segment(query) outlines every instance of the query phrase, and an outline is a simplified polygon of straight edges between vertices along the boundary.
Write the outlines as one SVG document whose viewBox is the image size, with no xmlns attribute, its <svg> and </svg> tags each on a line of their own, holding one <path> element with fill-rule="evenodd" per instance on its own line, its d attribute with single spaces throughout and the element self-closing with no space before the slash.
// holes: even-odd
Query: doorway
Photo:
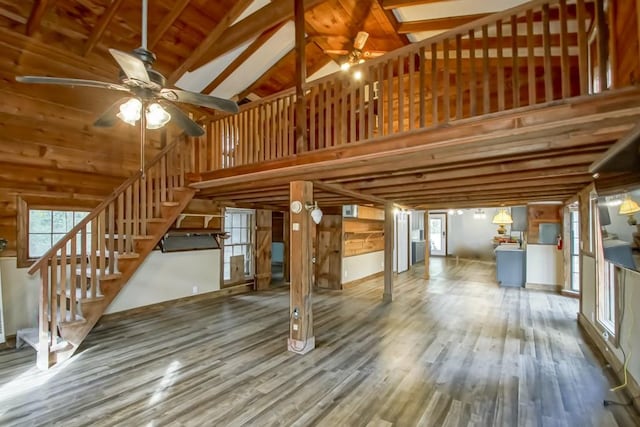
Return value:
<svg viewBox="0 0 640 427">
<path fill-rule="evenodd" d="M 446 256 L 447 250 L 447 240 L 446 235 L 447 231 L 447 220 L 446 222 L 447 215 L 444 213 L 429 213 L 429 239 L 430 254 L 433 256 Z"/>
</svg>

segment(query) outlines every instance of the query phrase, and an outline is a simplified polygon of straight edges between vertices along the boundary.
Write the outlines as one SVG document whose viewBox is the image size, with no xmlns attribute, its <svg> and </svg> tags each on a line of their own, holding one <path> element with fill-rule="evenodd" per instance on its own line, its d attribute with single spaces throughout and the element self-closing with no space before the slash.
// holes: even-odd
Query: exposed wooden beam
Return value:
<svg viewBox="0 0 640 427">
<path fill-rule="evenodd" d="M 438 3 L 446 2 L 451 0 L 381 0 L 382 7 L 386 10 L 404 7 L 420 5 Z"/>
<path fill-rule="evenodd" d="M 216 26 L 199 45 L 187 59 L 170 75 L 168 80 L 169 84 L 173 84 L 201 58 L 221 37 L 231 25 L 253 1 L 251 0 L 237 0 L 224 17 L 218 22 Z"/>
<path fill-rule="evenodd" d="M 219 56 L 239 46 L 252 38 L 257 36 L 275 25 L 279 24 L 293 18 L 294 12 L 293 1 L 289 0 L 274 0 L 269 4 L 250 15 L 246 18 L 230 27 L 225 31 L 219 42 L 212 45 L 192 64 L 188 68 L 190 71 L 207 63 Z M 305 0 L 304 5 L 306 10 L 326 0 Z"/>
<path fill-rule="evenodd" d="M 106 29 L 111 21 L 112 21 L 113 17 L 123 2 L 123 0 L 113 0 L 105 12 L 101 15 L 84 47 L 83 55 L 87 56 L 97 44 L 102 37 Z"/>
<path fill-rule="evenodd" d="M 406 45 L 410 44 L 410 41 L 406 35 L 407 34 L 402 34 L 398 32 L 399 26 L 400 28 L 400 23 L 393 12 L 393 11 L 382 8 L 381 0 L 377 0 L 377 4 L 382 10 L 387 20 L 390 24 L 399 34 L 398 34 L 403 43 Z"/>
<path fill-rule="evenodd" d="M 177 0 L 173 6 L 170 12 L 166 15 L 155 29 L 149 40 L 148 47 L 151 51 L 159 41 L 173 24 L 175 21 L 190 2 L 190 0 Z"/>
<path fill-rule="evenodd" d="M 26 35 L 31 36 L 39 29 L 40 23 L 48 8 L 52 6 L 55 2 L 55 0 L 35 0 L 32 10 L 27 22 L 26 29 Z"/>
<path fill-rule="evenodd" d="M 214 90 L 233 73 L 250 57 L 259 49 L 278 31 L 284 26 L 284 22 L 276 25 L 263 33 L 253 42 L 221 73 L 201 92 L 208 94 Z"/>
<path fill-rule="evenodd" d="M 305 17 L 304 0 L 294 0 L 295 43 L 295 75 L 296 101 L 295 110 L 297 119 L 295 125 L 295 145 L 297 154 L 307 150 L 307 116 L 304 87 L 307 76 L 305 26 Z"/>
<path fill-rule="evenodd" d="M 321 190 L 355 199 L 356 200 L 370 202 L 380 206 L 383 206 L 391 201 L 375 196 L 373 196 L 363 193 L 356 191 L 350 190 L 338 184 L 330 184 L 319 181 L 315 181 L 314 184 L 315 188 L 321 189 Z"/>
<path fill-rule="evenodd" d="M 403 34 L 430 31 L 434 31 L 447 30 L 461 26 L 490 15 L 491 14 L 484 13 L 480 14 L 458 16 L 443 18 L 401 22 L 398 28 L 398 33 Z"/>
</svg>

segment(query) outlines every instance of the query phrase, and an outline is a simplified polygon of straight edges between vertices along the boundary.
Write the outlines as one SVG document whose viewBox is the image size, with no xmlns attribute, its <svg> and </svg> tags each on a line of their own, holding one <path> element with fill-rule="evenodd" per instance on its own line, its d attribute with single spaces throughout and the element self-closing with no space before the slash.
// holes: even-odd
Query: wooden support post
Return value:
<svg viewBox="0 0 640 427">
<path fill-rule="evenodd" d="M 430 247 L 429 224 L 429 216 L 428 211 L 424 211 L 424 232 L 425 246 L 424 269 L 424 273 L 423 277 L 426 281 L 430 279 Z"/>
<path fill-rule="evenodd" d="M 290 223 L 290 216 L 289 212 L 284 212 L 283 219 L 283 227 L 284 233 L 283 240 L 284 245 L 283 266 L 283 271 L 284 281 L 289 284 L 290 280 Z"/>
<path fill-rule="evenodd" d="M 392 302 L 393 282 L 393 263 L 394 241 L 394 208 L 392 203 L 386 203 L 385 207 L 384 242 L 384 286 L 383 301 L 388 302 Z"/>
<path fill-rule="evenodd" d="M 313 328 L 312 303 L 311 299 L 312 279 L 312 244 L 313 238 L 312 233 L 314 229 L 309 212 L 305 206 L 313 203 L 313 183 L 306 181 L 295 181 L 290 183 L 290 200 L 291 204 L 290 227 L 290 266 L 291 270 L 290 297 L 290 327 L 288 343 L 288 350 L 300 354 L 305 354 L 315 348 L 315 340 Z"/>
<path fill-rule="evenodd" d="M 295 111 L 296 115 L 295 124 L 295 129 L 296 153 L 301 153 L 308 150 L 307 139 L 307 131 L 306 104 L 303 87 L 306 81 L 306 49 L 305 20 L 304 13 L 305 11 L 304 0 L 294 0 L 295 36 L 296 68 L 296 105 Z"/>
</svg>

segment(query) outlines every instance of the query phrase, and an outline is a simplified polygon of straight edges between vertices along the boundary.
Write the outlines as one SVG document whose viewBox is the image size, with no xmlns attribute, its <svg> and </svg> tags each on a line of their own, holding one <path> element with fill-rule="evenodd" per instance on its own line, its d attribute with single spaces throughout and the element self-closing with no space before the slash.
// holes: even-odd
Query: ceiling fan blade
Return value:
<svg viewBox="0 0 640 427">
<path fill-rule="evenodd" d="M 159 94 L 167 100 L 207 107 L 231 113 L 237 113 L 239 110 L 237 103 L 234 101 L 203 94 L 177 89 L 162 89 Z"/>
<path fill-rule="evenodd" d="M 171 103 L 169 102 L 161 102 L 161 104 L 169 113 L 178 126 L 184 130 L 187 135 L 195 137 L 201 136 L 205 133 L 202 127 L 192 120 L 180 109 Z"/>
<path fill-rule="evenodd" d="M 129 79 L 140 81 L 150 84 L 151 82 L 145 64 L 137 57 L 128 53 L 113 49 L 109 49 L 109 51 L 119 65 L 122 70 Z"/>
<path fill-rule="evenodd" d="M 348 55 L 349 53 L 349 51 L 348 50 L 340 49 L 328 49 L 324 50 L 325 55 L 326 54 L 333 55 Z"/>
<path fill-rule="evenodd" d="M 23 83 L 43 84 L 47 84 L 67 86 L 79 86 L 99 88 L 118 90 L 125 91 L 130 91 L 127 87 L 117 84 L 99 81 L 68 78 L 63 78 L 40 76 L 16 76 L 16 81 Z"/>
<path fill-rule="evenodd" d="M 114 103 L 92 124 L 96 127 L 110 127 L 114 126 L 118 119 L 117 116 L 120 110 L 120 106 L 124 101 L 121 99 Z"/>
<path fill-rule="evenodd" d="M 361 32 L 358 32 L 354 40 L 353 47 L 358 50 L 362 50 L 369 36 L 368 32 L 363 31 L 359 31 Z"/>
</svg>

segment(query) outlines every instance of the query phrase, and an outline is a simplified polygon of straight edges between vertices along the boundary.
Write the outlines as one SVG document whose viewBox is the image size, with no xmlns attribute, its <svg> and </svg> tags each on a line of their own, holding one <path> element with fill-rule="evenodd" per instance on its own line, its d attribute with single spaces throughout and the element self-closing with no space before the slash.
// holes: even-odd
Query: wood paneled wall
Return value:
<svg viewBox="0 0 640 427">
<path fill-rule="evenodd" d="M 640 29 L 638 23 L 638 18 L 640 18 L 640 1 L 636 0 L 617 0 L 609 3 L 610 13 L 611 48 L 613 52 L 614 85 L 617 87 L 624 87 L 629 85 L 640 84 Z"/>
<path fill-rule="evenodd" d="M 346 257 L 380 251 L 384 250 L 384 211 L 380 209 L 363 206 L 358 206 L 358 218 L 344 218 L 343 223 L 343 257 Z"/>
</svg>

